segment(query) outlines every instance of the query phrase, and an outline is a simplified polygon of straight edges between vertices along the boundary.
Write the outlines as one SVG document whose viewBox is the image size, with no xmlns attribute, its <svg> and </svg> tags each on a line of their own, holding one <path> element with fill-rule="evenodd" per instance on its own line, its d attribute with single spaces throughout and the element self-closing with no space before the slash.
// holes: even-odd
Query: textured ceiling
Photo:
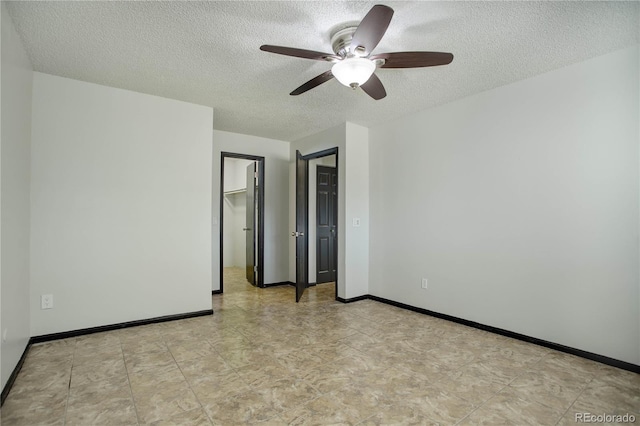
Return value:
<svg viewBox="0 0 640 426">
<path fill-rule="evenodd" d="M 396 11 L 384 38 L 374 52 L 421 50 L 452 52 L 455 58 L 452 64 L 440 67 L 404 70 L 384 69 L 376 71 L 389 93 L 385 99 L 375 102 L 360 90 L 353 91 L 333 80 L 297 97 L 287 94 L 302 83 L 329 69 L 331 64 L 266 53 L 259 50 L 260 44 L 272 44 L 331 52 L 329 40 L 331 29 L 346 22 L 360 20 L 375 3 L 348 1 L 311 1 L 109 2 L 23 1 L 6 4 L 36 71 L 210 106 L 214 108 L 214 128 L 222 130 L 290 141 L 348 121 L 367 126 L 376 124 L 638 43 L 640 27 L 640 4 L 635 2 L 384 2 Z"/>
</svg>

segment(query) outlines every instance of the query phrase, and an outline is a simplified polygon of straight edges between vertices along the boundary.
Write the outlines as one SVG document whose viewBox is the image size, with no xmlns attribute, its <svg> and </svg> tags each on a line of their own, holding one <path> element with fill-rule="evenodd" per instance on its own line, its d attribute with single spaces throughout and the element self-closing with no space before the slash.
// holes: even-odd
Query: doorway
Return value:
<svg viewBox="0 0 640 426">
<path fill-rule="evenodd" d="M 337 169 L 335 165 L 335 155 L 309 160 L 309 188 L 310 192 L 309 197 L 309 279 L 310 285 L 332 282 L 336 281 L 337 249 L 337 181 Z"/>
<path fill-rule="evenodd" d="M 235 153 L 221 152 L 220 226 L 222 237 L 220 241 L 220 292 L 224 291 L 225 274 L 239 275 L 240 270 L 249 284 L 260 288 L 264 287 L 264 157 Z"/>
<path fill-rule="evenodd" d="M 296 239 L 296 303 L 300 300 L 306 288 L 317 283 L 334 283 L 334 293 L 337 298 L 338 280 L 338 270 L 337 265 L 339 229 L 337 225 L 338 199 L 338 148 L 333 148 L 303 156 L 300 152 L 296 152 L 296 167 L 295 171 L 296 179 L 296 228 L 292 234 Z M 326 187 L 321 190 L 326 192 L 327 201 L 322 203 L 322 208 L 329 209 L 322 212 L 318 212 L 318 176 L 317 172 L 318 168 L 326 167 L 325 171 L 329 170 L 329 176 L 322 176 L 321 179 L 329 178 Z M 320 230 L 317 225 L 322 220 L 323 225 Z M 318 271 L 322 272 L 318 280 Z M 310 210 L 310 199 L 313 205 Z M 327 215 L 331 216 L 331 224 Z M 320 221 L 316 219 L 323 215 Z"/>
</svg>

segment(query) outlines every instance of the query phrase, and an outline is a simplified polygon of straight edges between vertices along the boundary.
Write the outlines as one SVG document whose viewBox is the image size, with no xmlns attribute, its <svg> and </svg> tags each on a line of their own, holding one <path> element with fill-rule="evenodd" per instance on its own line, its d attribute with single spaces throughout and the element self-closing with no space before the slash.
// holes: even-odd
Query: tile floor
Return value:
<svg viewBox="0 0 640 426">
<path fill-rule="evenodd" d="M 212 296 L 215 315 L 84 336 L 32 346 L 23 368 L 2 409 L 2 425 L 194 425 L 235 425 L 259 423 L 267 425 L 356 424 L 360 425 L 409 424 L 565 425 L 574 423 L 575 413 L 612 414 L 633 414 L 640 423 L 640 375 L 369 300 L 346 304 L 334 301 L 334 284 L 320 285 L 309 289 L 299 304 L 294 303 L 294 289 L 290 285 L 258 290 L 243 281 L 241 269 L 230 270 L 223 295 Z"/>
</svg>

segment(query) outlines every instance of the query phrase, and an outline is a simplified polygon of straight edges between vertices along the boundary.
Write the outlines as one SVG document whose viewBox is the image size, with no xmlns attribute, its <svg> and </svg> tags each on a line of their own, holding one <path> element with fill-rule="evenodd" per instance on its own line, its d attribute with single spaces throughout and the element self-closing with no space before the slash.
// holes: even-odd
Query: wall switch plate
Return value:
<svg viewBox="0 0 640 426">
<path fill-rule="evenodd" d="M 422 289 L 427 289 L 428 287 L 428 282 L 427 278 L 422 278 L 422 280 L 421 285 Z"/>
<path fill-rule="evenodd" d="M 361 222 L 360 218 L 355 217 L 354 219 L 353 217 L 353 227 L 360 227 Z"/>
<path fill-rule="evenodd" d="M 48 309 L 52 309 L 53 307 L 53 295 L 49 294 L 47 295 L 41 295 L 41 309 L 43 310 Z"/>
<path fill-rule="evenodd" d="M 8 330 L 9 329 L 5 328 L 2 334 L 2 341 L 5 342 L 6 342 L 7 338 Z"/>
</svg>

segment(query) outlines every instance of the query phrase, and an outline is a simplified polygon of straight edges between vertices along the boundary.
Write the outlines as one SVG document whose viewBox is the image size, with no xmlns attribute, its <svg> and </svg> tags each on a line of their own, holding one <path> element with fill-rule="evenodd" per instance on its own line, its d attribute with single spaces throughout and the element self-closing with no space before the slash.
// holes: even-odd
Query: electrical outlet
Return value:
<svg viewBox="0 0 640 426">
<path fill-rule="evenodd" d="M 360 227 L 361 222 L 360 218 L 356 217 L 354 217 L 352 223 L 353 221 L 353 227 Z"/>
<path fill-rule="evenodd" d="M 422 280 L 421 285 L 422 289 L 427 289 L 428 287 L 428 282 L 427 278 L 422 278 Z"/>
<path fill-rule="evenodd" d="M 53 295 L 49 294 L 47 295 L 41 295 L 41 308 L 42 310 L 49 309 L 53 309 Z"/>
</svg>

